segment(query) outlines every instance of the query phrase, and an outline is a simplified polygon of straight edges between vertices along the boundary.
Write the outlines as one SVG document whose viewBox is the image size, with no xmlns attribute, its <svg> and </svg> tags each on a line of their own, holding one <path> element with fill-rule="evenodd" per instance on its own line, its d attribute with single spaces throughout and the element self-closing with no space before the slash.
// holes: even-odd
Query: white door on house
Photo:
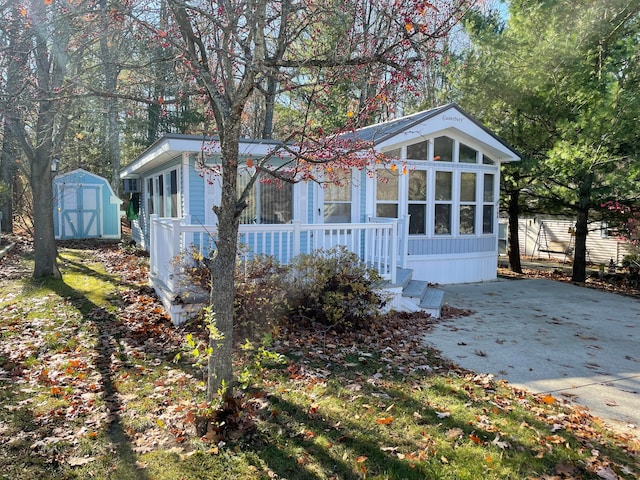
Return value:
<svg viewBox="0 0 640 480">
<path fill-rule="evenodd" d="M 101 186 L 97 185 L 69 184 L 60 185 L 59 194 L 59 202 L 60 238 L 96 238 L 101 235 L 102 213 L 100 208 Z"/>
</svg>

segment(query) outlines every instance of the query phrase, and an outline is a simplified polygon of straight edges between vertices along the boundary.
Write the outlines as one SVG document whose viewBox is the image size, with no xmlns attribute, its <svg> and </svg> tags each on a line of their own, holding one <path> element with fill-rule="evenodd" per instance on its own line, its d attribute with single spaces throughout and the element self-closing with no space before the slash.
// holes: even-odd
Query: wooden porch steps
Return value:
<svg viewBox="0 0 640 480">
<path fill-rule="evenodd" d="M 402 286 L 403 309 L 409 311 L 423 311 L 430 314 L 433 318 L 440 318 L 441 310 L 444 300 L 444 291 L 428 286 L 428 282 L 412 279 L 413 270 L 408 269 L 399 269 L 396 283 Z"/>
</svg>

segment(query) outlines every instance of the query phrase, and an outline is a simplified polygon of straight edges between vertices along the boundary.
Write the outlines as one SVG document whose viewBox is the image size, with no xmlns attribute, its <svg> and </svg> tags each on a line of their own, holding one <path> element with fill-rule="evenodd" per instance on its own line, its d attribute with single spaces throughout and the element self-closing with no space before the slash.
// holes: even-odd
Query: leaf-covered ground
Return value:
<svg viewBox="0 0 640 480">
<path fill-rule="evenodd" d="M 237 350 L 236 369 L 247 386 L 228 408 L 228 424 L 196 432 L 203 406 L 202 370 L 184 353 L 188 333 L 197 341 L 204 337 L 198 325 L 174 328 L 147 284 L 145 256 L 113 245 L 63 245 L 60 249 L 63 281 L 34 282 L 29 279 L 31 264 L 29 243 L 22 243 L 0 263 L 0 478 L 229 479 L 283 478 L 294 479 L 490 479 L 637 478 L 640 473 L 637 440 L 604 431 L 597 419 L 550 396 L 532 396 L 486 376 L 460 370 L 439 358 L 436 351 L 425 348 L 420 340 L 434 320 L 420 316 L 392 315 L 373 323 L 366 331 L 342 333 L 319 331 L 303 325 L 284 325 L 275 331 L 267 349 Z M 446 315 L 465 314 L 451 309 Z"/>
</svg>

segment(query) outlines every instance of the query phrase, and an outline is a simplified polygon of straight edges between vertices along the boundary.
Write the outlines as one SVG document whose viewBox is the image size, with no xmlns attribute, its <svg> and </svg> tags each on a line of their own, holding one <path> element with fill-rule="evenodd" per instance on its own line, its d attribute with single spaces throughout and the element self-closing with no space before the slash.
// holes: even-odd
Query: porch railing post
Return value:
<svg viewBox="0 0 640 480">
<path fill-rule="evenodd" d="M 390 278 L 391 284 L 395 284 L 396 280 L 397 268 L 397 257 L 396 252 L 398 252 L 398 220 L 394 220 L 392 223 L 391 240 L 391 248 L 389 253 L 390 261 Z"/>
<path fill-rule="evenodd" d="M 157 225 L 156 223 L 158 218 L 158 214 L 151 214 L 149 217 L 150 224 L 149 225 L 149 241 L 150 263 L 150 274 L 158 274 L 158 260 L 159 262 L 158 253 L 158 242 L 156 237 L 158 233 L 157 232 Z"/>
<path fill-rule="evenodd" d="M 293 252 L 292 258 L 293 258 L 299 255 L 301 251 L 301 223 L 298 219 L 292 222 L 293 226 Z"/>
<path fill-rule="evenodd" d="M 403 217 L 402 222 L 400 226 L 399 237 L 399 241 L 400 243 L 398 251 L 400 252 L 400 268 L 407 268 L 408 258 L 408 244 L 409 232 L 410 214 Z"/>
<path fill-rule="evenodd" d="M 179 284 L 180 271 L 182 267 L 178 261 L 175 261 L 176 257 L 180 254 L 181 250 L 186 248 L 183 242 L 182 227 L 181 229 L 182 218 L 173 218 L 168 223 L 171 228 L 169 238 L 170 247 L 167 249 L 169 253 L 167 261 L 168 263 L 168 269 L 167 273 L 168 281 L 171 291 L 176 291 L 179 286 L 176 282 L 177 280 Z"/>
</svg>

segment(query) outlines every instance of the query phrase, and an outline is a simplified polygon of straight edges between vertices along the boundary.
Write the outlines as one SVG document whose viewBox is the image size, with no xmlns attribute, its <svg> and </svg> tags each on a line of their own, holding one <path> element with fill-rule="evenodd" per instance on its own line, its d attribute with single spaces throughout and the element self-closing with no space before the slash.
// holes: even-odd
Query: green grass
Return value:
<svg viewBox="0 0 640 480">
<path fill-rule="evenodd" d="M 367 332 L 319 333 L 299 327 L 280 328 L 271 347 L 283 356 L 285 363 L 254 364 L 250 385 L 244 393 L 244 414 L 255 420 L 255 428 L 229 434 L 228 438 L 197 438 L 192 418 L 205 399 L 200 373 L 186 357 L 175 363 L 175 353 L 182 350 L 185 332 L 171 326 L 146 288 L 126 285 L 94 258 L 96 250 L 61 249 L 62 280 L 32 281 L 27 277 L 0 282 L 0 479 L 264 479 L 454 479 L 601 478 L 610 471 L 625 479 L 639 477 L 638 441 L 606 431 L 596 419 L 563 404 L 562 400 L 533 396 L 485 376 L 458 370 L 410 337 L 423 330 L 420 319 L 387 319 Z M 236 363 L 239 372 L 252 358 L 240 351 Z M 29 257 L 14 257 L 30 269 Z"/>
</svg>

